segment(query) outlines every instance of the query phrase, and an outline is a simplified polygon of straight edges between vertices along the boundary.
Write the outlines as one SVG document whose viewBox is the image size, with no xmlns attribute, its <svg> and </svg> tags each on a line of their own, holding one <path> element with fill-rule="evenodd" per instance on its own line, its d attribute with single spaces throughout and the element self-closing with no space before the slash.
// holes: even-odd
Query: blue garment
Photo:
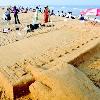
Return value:
<svg viewBox="0 0 100 100">
<path fill-rule="evenodd" d="M 10 11 L 7 10 L 5 13 L 6 16 L 9 16 L 10 15 Z"/>
<path fill-rule="evenodd" d="M 85 20 L 83 16 L 82 16 L 78 19 L 81 20 Z"/>
<path fill-rule="evenodd" d="M 4 20 L 11 20 L 10 11 L 8 9 L 5 13 L 6 19 Z"/>
</svg>

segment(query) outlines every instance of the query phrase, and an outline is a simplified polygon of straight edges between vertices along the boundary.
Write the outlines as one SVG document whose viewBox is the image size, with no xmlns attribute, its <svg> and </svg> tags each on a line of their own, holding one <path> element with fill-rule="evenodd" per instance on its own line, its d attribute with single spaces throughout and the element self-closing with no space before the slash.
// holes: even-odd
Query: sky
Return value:
<svg viewBox="0 0 100 100">
<path fill-rule="evenodd" d="M 11 5 L 28 5 L 26 4 L 31 5 L 33 5 L 31 4 L 36 5 L 100 5 L 100 0 L 0 0 L 0 6 Z"/>
</svg>

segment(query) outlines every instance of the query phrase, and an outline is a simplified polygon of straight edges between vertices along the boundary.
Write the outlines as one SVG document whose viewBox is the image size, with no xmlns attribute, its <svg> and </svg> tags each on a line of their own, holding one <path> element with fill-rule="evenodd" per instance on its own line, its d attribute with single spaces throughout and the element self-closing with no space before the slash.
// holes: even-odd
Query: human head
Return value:
<svg viewBox="0 0 100 100">
<path fill-rule="evenodd" d="M 10 30 L 10 28 L 7 29 Z"/>
<path fill-rule="evenodd" d="M 27 25 L 28 29 L 30 26 L 31 25 Z"/>
<path fill-rule="evenodd" d="M 47 9 L 47 7 L 43 7 L 46 9 Z"/>
<path fill-rule="evenodd" d="M 37 9 L 39 9 L 37 5 L 36 8 Z"/>
<path fill-rule="evenodd" d="M 9 10 L 9 8 L 6 9 Z"/>
<path fill-rule="evenodd" d="M 14 9 L 16 9 L 16 6 L 14 6 Z"/>
</svg>

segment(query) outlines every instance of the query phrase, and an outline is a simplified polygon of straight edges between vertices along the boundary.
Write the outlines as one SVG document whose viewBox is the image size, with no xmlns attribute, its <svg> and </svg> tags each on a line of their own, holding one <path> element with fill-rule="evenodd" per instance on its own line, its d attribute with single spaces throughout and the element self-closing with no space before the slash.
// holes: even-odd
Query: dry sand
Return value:
<svg viewBox="0 0 100 100">
<path fill-rule="evenodd" d="M 60 18 L 52 15 L 51 19 L 53 22 L 54 26 L 50 27 L 44 27 L 40 29 L 38 29 L 33 32 L 27 33 L 23 31 L 23 29 L 26 25 L 31 23 L 33 14 L 34 13 L 30 12 L 27 14 L 19 14 L 19 17 L 22 23 L 20 27 L 22 29 L 19 31 L 15 31 L 13 22 L 13 20 L 9 26 L 10 27 L 11 27 L 13 31 L 7 34 L 1 32 L 0 35 L 0 46 L 1 44 L 0 51 L 0 83 L 1 81 L 0 88 L 0 94 L 1 100 L 9 100 L 9 98 L 12 100 L 14 99 L 19 100 L 54 100 L 90 100 L 88 99 L 95 100 L 99 100 L 100 96 L 100 43 L 100 29 L 99 31 L 100 25 L 98 24 L 94 25 L 89 22 L 87 22 L 83 23 L 77 20 L 73 20 L 69 19 L 65 20 L 64 18 Z M 4 24 L 0 24 L 0 29 L 4 28 Z M 22 33 L 20 34 L 22 35 L 18 35 L 18 32 Z M 73 65 L 69 65 L 66 63 L 69 63 Z M 40 22 L 42 22 L 42 16 Z M 74 68 L 74 66 L 76 67 L 78 68 Z M 52 23 L 47 23 L 50 24 Z"/>
</svg>

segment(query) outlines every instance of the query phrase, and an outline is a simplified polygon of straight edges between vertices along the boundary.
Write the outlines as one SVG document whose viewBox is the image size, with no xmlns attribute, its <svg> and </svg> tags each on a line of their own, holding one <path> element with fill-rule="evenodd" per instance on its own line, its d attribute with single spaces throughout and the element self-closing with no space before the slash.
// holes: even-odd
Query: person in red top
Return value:
<svg viewBox="0 0 100 100">
<path fill-rule="evenodd" d="M 48 21 L 49 16 L 49 12 L 48 7 L 45 7 L 44 14 L 44 22 L 47 23 Z"/>
</svg>

